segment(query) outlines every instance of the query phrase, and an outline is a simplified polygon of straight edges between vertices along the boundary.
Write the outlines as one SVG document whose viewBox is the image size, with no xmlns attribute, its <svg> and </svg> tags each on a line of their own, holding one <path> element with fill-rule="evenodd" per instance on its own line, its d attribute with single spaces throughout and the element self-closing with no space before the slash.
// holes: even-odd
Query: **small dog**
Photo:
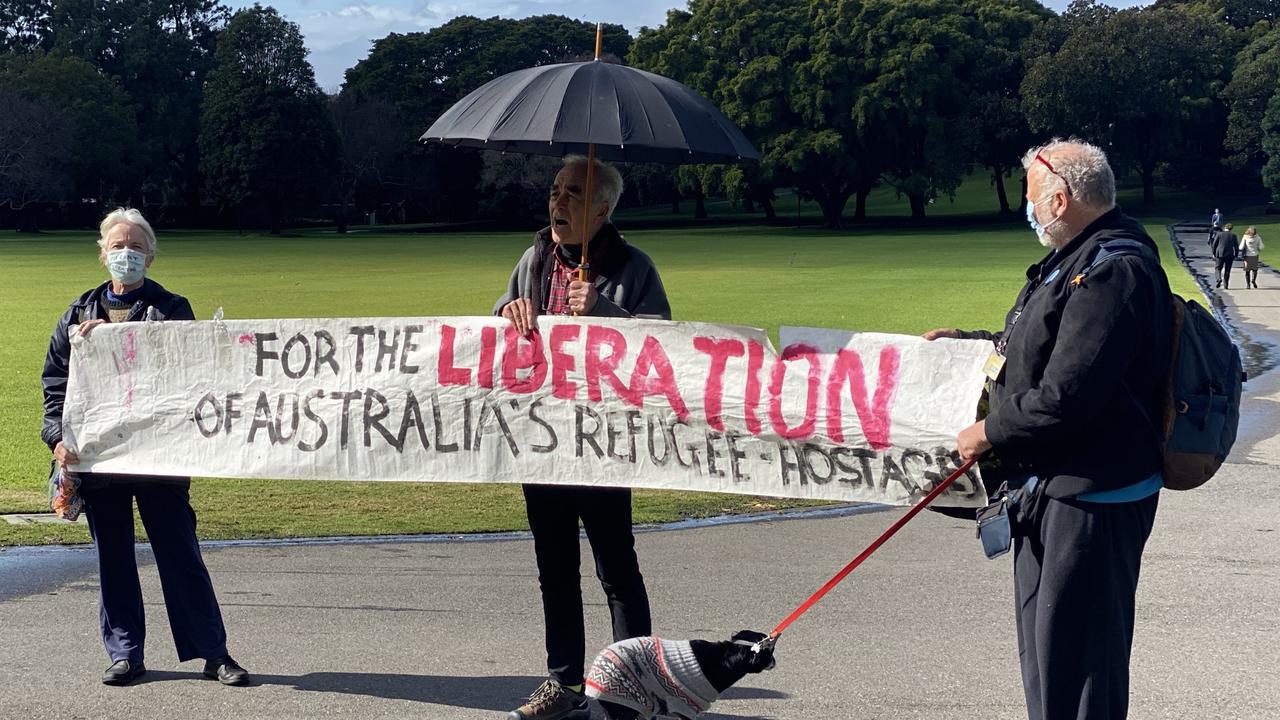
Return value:
<svg viewBox="0 0 1280 720">
<path fill-rule="evenodd" d="M 773 642 L 764 642 L 768 636 L 754 631 L 740 631 L 728 641 L 715 642 L 702 640 L 674 641 L 653 637 L 632 638 L 609 645 L 595 659 L 585 681 L 585 694 L 599 701 L 608 720 L 649 720 L 655 717 L 671 716 L 685 720 L 692 720 L 705 711 L 724 691 L 749 673 L 758 673 L 774 667 Z"/>
</svg>

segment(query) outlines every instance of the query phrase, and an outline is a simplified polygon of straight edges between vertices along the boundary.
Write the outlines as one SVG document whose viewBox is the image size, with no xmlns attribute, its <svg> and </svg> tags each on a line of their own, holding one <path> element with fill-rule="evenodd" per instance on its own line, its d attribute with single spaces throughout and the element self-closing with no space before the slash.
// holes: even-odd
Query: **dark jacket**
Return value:
<svg viewBox="0 0 1280 720">
<path fill-rule="evenodd" d="M 609 317 L 635 317 L 671 320 L 671 310 L 662 282 L 655 265 L 645 253 L 628 244 L 611 223 L 606 223 L 593 239 L 589 247 L 591 270 L 597 275 L 594 284 L 598 293 L 598 300 L 589 315 Z M 527 297 L 536 301 L 539 313 L 544 312 L 554 268 L 554 259 L 550 255 L 557 250 L 548 227 L 535 233 L 533 245 L 525 252 L 513 271 L 506 291 L 495 304 L 494 314 L 500 314 L 503 307 L 516 297 Z M 570 260 L 570 267 L 576 267 L 576 263 Z"/>
<path fill-rule="evenodd" d="M 986 433 L 995 453 L 1008 469 L 1047 480 L 1046 493 L 1057 498 L 1124 487 L 1150 476 L 1162 467 L 1163 434 L 1157 426 L 1164 411 L 1171 352 L 1172 316 L 1171 293 L 1154 244 L 1141 225 L 1115 208 L 1103 215 L 1060 250 L 1027 269 L 1027 282 L 1006 319 L 1005 329 L 997 334 L 978 332 L 966 335 L 992 339 L 1007 357 L 1000 379 L 989 384 L 991 412 L 986 419 Z M 1092 269 L 1082 281 L 1075 281 L 1105 242 L 1121 237 L 1139 241 L 1151 248 L 1151 256 L 1118 255 Z"/>
<path fill-rule="evenodd" d="M 70 352 L 69 328 L 91 319 L 107 319 L 104 296 L 111 283 L 107 282 L 84 293 L 72 303 L 59 320 L 51 337 L 42 375 L 44 398 L 44 417 L 41 438 L 51 450 L 62 438 L 62 417 L 66 391 Z M 194 314 L 187 299 L 166 290 L 159 284 L 149 279 L 144 279 L 142 295 L 131 308 L 125 321 L 156 320 L 194 320 Z M 175 478 L 165 478 L 172 483 Z"/>
<path fill-rule="evenodd" d="M 1233 260 L 1237 257 L 1238 251 L 1239 239 L 1234 232 L 1223 230 L 1214 234 L 1210 244 L 1212 254 L 1214 258 L 1221 260 Z"/>
</svg>

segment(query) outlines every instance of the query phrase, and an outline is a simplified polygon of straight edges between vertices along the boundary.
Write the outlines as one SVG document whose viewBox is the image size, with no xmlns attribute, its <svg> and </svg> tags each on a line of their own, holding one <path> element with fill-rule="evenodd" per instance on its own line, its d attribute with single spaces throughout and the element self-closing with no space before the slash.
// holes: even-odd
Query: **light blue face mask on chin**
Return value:
<svg viewBox="0 0 1280 720">
<path fill-rule="evenodd" d="M 1043 229 L 1035 217 L 1034 210 L 1036 203 L 1026 202 L 1026 219 L 1031 229 L 1035 232 L 1038 237 L 1041 236 Z"/>
</svg>

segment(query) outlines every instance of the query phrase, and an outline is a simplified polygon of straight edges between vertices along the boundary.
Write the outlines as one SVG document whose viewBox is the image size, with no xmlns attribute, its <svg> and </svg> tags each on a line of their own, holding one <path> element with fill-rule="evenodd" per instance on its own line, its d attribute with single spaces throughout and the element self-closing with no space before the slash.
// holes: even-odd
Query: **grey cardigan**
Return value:
<svg viewBox="0 0 1280 720">
<path fill-rule="evenodd" d="M 628 244 L 611 224 L 606 224 L 596 236 L 596 242 L 608 235 L 604 256 L 593 258 L 593 266 L 598 273 L 594 283 L 598 293 L 598 300 L 589 315 L 607 317 L 630 317 L 671 320 L 671 309 L 661 279 L 654 263 L 644 252 Z M 507 289 L 494 306 L 494 315 L 500 314 L 503 307 L 516 297 L 526 297 L 535 300 L 540 314 L 545 310 L 547 279 L 550 272 L 550 252 L 554 251 L 549 226 L 535 234 L 533 245 L 525 252 L 511 274 Z"/>
</svg>

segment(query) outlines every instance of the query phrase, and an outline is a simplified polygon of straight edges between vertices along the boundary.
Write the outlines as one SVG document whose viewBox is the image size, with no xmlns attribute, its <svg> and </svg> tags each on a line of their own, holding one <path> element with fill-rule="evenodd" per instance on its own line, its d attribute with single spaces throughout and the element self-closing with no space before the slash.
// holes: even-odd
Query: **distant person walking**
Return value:
<svg viewBox="0 0 1280 720">
<path fill-rule="evenodd" d="M 1220 288 L 1229 289 L 1229 280 L 1233 264 L 1236 258 L 1240 239 L 1232 232 L 1233 224 L 1227 223 L 1222 230 L 1213 236 L 1210 246 L 1215 263 L 1217 282 L 1216 287 Z"/>
<path fill-rule="evenodd" d="M 1260 251 L 1265 248 L 1262 239 L 1257 233 L 1256 228 L 1251 226 L 1247 228 L 1240 240 L 1238 247 L 1239 253 L 1243 257 L 1246 282 L 1246 287 L 1258 288 L 1257 281 Z"/>
<path fill-rule="evenodd" d="M 1210 225 L 1212 229 L 1211 232 L 1222 227 L 1223 217 L 1221 211 L 1216 207 L 1211 217 Z"/>
</svg>

